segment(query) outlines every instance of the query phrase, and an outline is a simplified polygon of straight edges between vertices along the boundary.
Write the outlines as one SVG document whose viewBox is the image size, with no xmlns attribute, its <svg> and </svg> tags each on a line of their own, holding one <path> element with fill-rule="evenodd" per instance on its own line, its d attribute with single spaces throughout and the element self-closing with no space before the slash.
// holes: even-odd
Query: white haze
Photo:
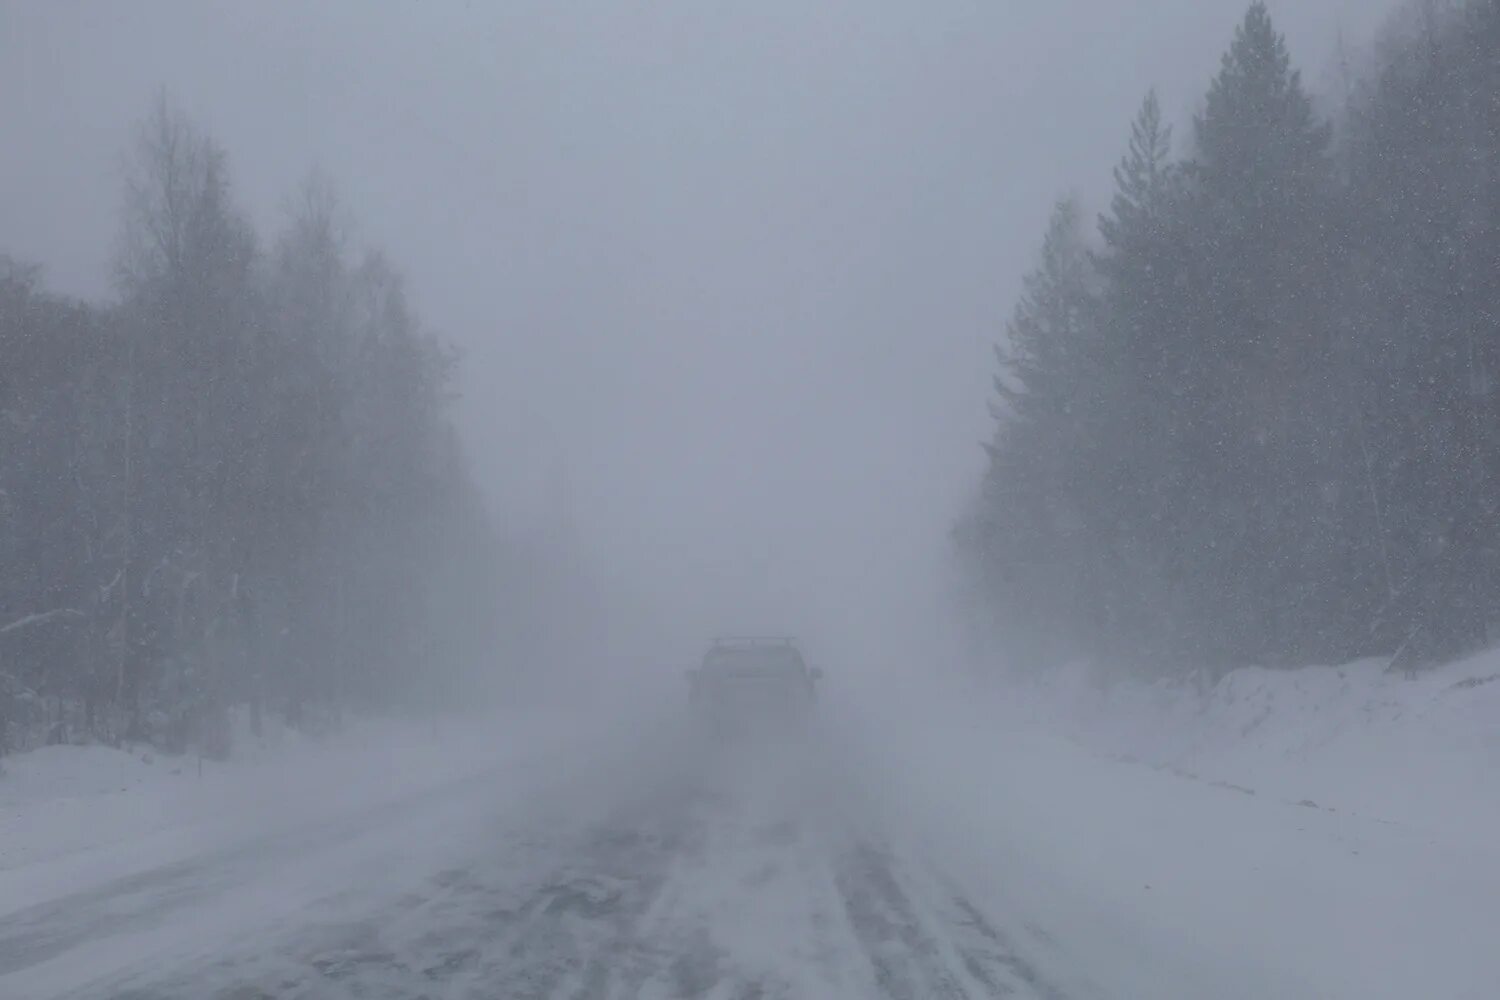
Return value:
<svg viewBox="0 0 1500 1000">
<path fill-rule="evenodd" d="M 506 548 L 503 648 L 487 663 L 508 698 L 463 712 L 333 713 L 333 724 L 234 708 L 234 754 L 207 761 L 116 736 L 64 747 L 41 700 L 35 740 L 0 764 L 0 996 L 625 996 L 1488 997 L 1499 974 L 1500 798 L 1492 795 L 1500 656 L 1492 652 L 1407 681 L 1384 660 L 1292 671 L 1240 668 L 1213 687 L 1098 681 L 1073 665 L 1017 685 L 1000 670 L 966 671 L 949 613 L 949 531 L 983 472 L 996 343 L 1060 195 L 1101 209 L 1141 98 L 1154 87 L 1181 145 L 1248 0 L 1050 0 L 470 3 L 0 0 L 0 254 L 42 263 L 48 289 L 108 301 L 126 147 L 159 92 L 225 147 L 236 199 L 266 235 L 312 166 L 332 177 L 360 230 L 408 274 L 415 312 L 463 350 L 458 425 Z M 714 633 L 796 633 L 823 675 L 813 728 L 757 742 L 704 738 L 681 677 Z M 1333 103 L 1398 0 L 1267 0 L 1311 91 Z M 538 648 L 562 682 L 513 697 Z M 432 663 L 393 652 L 421 683 Z M 355 653 L 331 679 L 366 668 Z"/>
<path fill-rule="evenodd" d="M 410 274 L 419 310 L 466 352 L 460 422 L 490 500 L 509 529 L 575 537 L 580 561 L 611 609 L 611 632 L 642 663 L 685 664 L 708 633 L 746 630 L 800 633 L 833 672 L 923 655 L 932 648 L 947 528 L 981 468 L 991 354 L 1054 197 L 1076 189 L 1097 206 L 1141 95 L 1156 86 L 1171 117 L 1185 125 L 1244 6 L 1243 0 L 1023 0 L 934 4 L 346 3 L 0 4 L 0 249 L 44 263 L 51 286 L 98 298 L 108 293 L 108 253 L 117 218 L 119 151 L 160 88 L 226 145 L 239 196 L 265 229 L 278 220 L 284 198 L 313 163 L 333 175 L 365 228 Z M 1356 52 L 1391 5 L 1371 0 L 1280 0 L 1271 10 L 1318 90 L 1335 89 L 1338 38 Z"/>
</svg>

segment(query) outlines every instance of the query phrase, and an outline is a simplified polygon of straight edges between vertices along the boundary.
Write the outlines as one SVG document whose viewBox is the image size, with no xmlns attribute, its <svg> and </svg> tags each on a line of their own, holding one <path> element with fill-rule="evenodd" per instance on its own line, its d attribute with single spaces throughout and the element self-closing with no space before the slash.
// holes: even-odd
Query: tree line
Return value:
<svg viewBox="0 0 1500 1000">
<path fill-rule="evenodd" d="M 129 157 L 116 262 L 117 298 L 95 305 L 48 292 L 36 267 L 0 257 L 0 751 L 46 740 L 143 740 L 171 749 L 227 753 L 230 709 L 246 705 L 255 725 L 266 710 L 307 725 L 345 707 L 448 698 L 462 669 L 494 653 L 504 554 L 448 420 L 456 358 L 415 316 L 398 270 L 379 251 L 355 252 L 349 215 L 328 181 L 315 174 L 300 191 L 281 231 L 264 243 L 235 202 L 225 150 L 163 97 L 140 126 Z"/>
<path fill-rule="evenodd" d="M 1370 68 L 1355 76 L 1326 115 L 1306 89 L 1263 2 L 1250 5 L 1179 151 L 1153 94 L 1134 120 L 1109 205 L 1092 226 L 1074 201 L 1058 204 L 997 354 L 995 430 L 981 487 L 953 533 L 976 613 L 1017 659 L 1042 664 L 1081 656 L 1160 672 L 1251 664 L 1291 666 L 1382 656 L 1409 669 L 1458 656 L 1491 643 L 1500 603 L 1500 54 L 1500 0 L 1425 0 L 1398 15 Z"/>
</svg>

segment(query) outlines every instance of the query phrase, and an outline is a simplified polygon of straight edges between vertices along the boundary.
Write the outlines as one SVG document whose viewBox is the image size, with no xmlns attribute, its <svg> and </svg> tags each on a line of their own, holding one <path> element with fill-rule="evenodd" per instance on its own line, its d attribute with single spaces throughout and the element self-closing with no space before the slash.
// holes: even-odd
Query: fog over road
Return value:
<svg viewBox="0 0 1500 1000">
<path fill-rule="evenodd" d="M 1500 953 L 1500 0 L 1080 0 L 690 4 L 328 0 L 319 3 L 0 2 L 0 587 L 0 1000 L 464 1000 L 468 998 L 1495 999 Z"/>
</svg>

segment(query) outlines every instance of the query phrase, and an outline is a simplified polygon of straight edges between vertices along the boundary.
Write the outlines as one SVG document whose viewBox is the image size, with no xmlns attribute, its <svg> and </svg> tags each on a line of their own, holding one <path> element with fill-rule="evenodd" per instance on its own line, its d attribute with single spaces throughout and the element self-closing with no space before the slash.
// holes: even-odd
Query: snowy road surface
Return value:
<svg viewBox="0 0 1500 1000">
<path fill-rule="evenodd" d="M 0 916 L 0 994 L 9 997 L 251 998 L 268 997 L 766 997 L 1063 997 L 1038 960 L 1052 947 L 1044 932 L 1007 926 L 989 900 L 976 900 L 877 825 L 832 755 L 812 740 L 798 746 L 723 748 L 679 735 L 604 768 L 579 767 L 521 795 L 503 772 L 469 777 L 369 809 L 194 856 Z"/>
<path fill-rule="evenodd" d="M 105 827 L 129 817 L 120 802 L 60 801 L 52 811 L 0 809 L 0 999 L 197 1000 L 461 998 L 1116 998 L 1492 998 L 1500 967 L 1492 941 L 1500 931 L 1500 849 L 1483 828 L 1435 815 L 1387 816 L 1103 758 L 1020 719 L 944 707 L 924 714 L 916 698 L 897 697 L 884 714 L 826 720 L 806 738 L 735 747 L 704 740 L 678 722 L 493 727 L 505 736 L 353 756 L 261 774 L 252 811 L 228 809 L 247 777 L 196 798 L 214 822 L 157 829 L 137 815 L 140 836 L 115 845 L 76 833 L 80 816 Z M 32 833 L 53 828 L 74 837 L 53 851 Z"/>
</svg>

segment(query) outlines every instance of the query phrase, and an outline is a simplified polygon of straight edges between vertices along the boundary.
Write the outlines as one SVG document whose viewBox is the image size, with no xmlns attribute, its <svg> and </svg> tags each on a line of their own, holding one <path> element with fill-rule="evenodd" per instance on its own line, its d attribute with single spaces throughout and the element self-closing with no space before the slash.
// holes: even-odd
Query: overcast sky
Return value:
<svg viewBox="0 0 1500 1000">
<path fill-rule="evenodd" d="M 678 654 L 715 630 L 800 630 L 834 656 L 856 658 L 930 613 L 947 528 L 980 472 L 991 354 L 1052 200 L 1073 191 L 1098 208 L 1139 98 L 1154 85 L 1171 117 L 1185 124 L 1202 94 L 1246 0 L 977 0 L 973 2 L 539 3 L 0 2 L 0 251 L 43 263 L 54 288 L 103 298 L 120 194 L 119 161 L 132 127 L 161 87 L 228 148 L 241 201 L 266 231 L 276 225 L 285 196 L 314 163 L 335 177 L 370 241 L 384 245 L 409 274 L 420 314 L 468 354 L 460 417 L 480 477 L 507 522 L 533 524 L 565 486 L 587 561 L 610 594 L 625 594 Z M 1391 7 L 1391 0 L 1278 0 L 1270 5 L 1311 85 L 1330 91 L 1339 31 L 1356 54 Z"/>
</svg>

